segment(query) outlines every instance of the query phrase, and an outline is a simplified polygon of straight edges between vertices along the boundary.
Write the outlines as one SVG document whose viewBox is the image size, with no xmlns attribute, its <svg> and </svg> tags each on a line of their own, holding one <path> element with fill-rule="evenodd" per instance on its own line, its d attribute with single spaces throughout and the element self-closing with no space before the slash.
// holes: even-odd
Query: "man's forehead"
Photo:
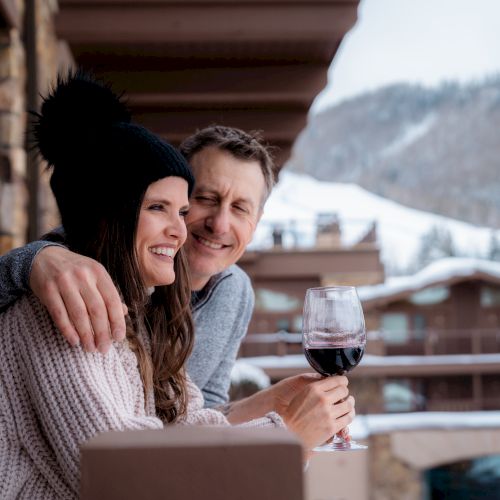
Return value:
<svg viewBox="0 0 500 500">
<path fill-rule="evenodd" d="M 245 160 L 234 157 L 231 153 L 213 148 L 207 148 L 193 156 L 191 162 L 196 180 L 195 190 L 211 191 L 222 195 L 225 192 L 230 192 L 239 198 L 243 198 L 250 201 L 256 198 L 260 200 L 261 196 L 265 189 L 265 180 L 259 162 L 252 160 Z M 258 189 L 260 184 L 261 190 Z"/>
</svg>

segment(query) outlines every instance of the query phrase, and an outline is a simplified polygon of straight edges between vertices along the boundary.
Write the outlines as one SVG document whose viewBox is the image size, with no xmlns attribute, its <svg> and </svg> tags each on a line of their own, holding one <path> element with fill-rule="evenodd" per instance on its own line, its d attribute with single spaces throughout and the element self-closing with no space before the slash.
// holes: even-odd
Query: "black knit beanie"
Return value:
<svg viewBox="0 0 500 500">
<path fill-rule="evenodd" d="M 55 89 L 44 99 L 41 110 L 34 123 L 35 145 L 52 169 L 51 187 L 56 199 L 67 236 L 73 239 L 78 234 L 80 239 L 93 234 L 92 228 L 103 218 L 125 210 L 131 214 L 137 208 L 149 185 L 157 180 L 170 176 L 181 177 L 187 181 L 190 196 L 194 183 L 194 178 L 188 164 L 182 155 L 172 146 L 140 125 L 132 123 L 126 106 L 108 85 L 101 83 L 82 71 L 77 71 L 64 78 L 59 78 Z"/>
</svg>

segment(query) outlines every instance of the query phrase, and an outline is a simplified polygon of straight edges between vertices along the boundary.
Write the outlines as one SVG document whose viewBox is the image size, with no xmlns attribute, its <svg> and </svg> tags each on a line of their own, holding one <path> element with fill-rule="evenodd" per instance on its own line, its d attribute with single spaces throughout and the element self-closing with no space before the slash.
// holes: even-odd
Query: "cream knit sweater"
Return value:
<svg viewBox="0 0 500 500">
<path fill-rule="evenodd" d="M 78 498 L 79 489 L 79 445 L 98 433 L 110 430 L 162 429 L 163 424 L 155 415 L 154 400 L 150 396 L 146 406 L 135 354 L 129 349 L 126 342 L 114 343 L 108 354 L 86 353 L 79 347 L 72 349 L 56 329 L 43 305 L 31 294 L 20 299 L 0 315 L 0 498 L 4 500 L 17 498 L 36 499 Z M 230 425 L 220 412 L 203 409 L 203 400 L 200 390 L 192 383 L 188 383 L 189 399 L 188 414 L 182 423 L 189 425 Z M 247 426 L 282 426 L 283 422 L 278 414 L 273 413 L 251 422 Z"/>
</svg>

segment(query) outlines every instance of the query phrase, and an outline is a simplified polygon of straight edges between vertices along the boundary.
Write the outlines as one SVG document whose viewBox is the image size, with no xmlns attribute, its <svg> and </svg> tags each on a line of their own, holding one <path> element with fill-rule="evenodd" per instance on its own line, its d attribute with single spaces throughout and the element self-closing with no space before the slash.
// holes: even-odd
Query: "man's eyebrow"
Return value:
<svg viewBox="0 0 500 500">
<path fill-rule="evenodd" d="M 218 193 L 217 189 L 212 188 L 201 184 L 196 183 L 195 186 L 195 191 L 199 191 L 208 192 L 216 194 L 218 194 Z"/>
<path fill-rule="evenodd" d="M 200 193 L 204 194 L 206 193 L 215 195 L 219 198 L 221 196 L 218 190 L 210 187 L 198 184 L 196 184 L 195 187 L 193 195 L 194 194 L 198 194 Z M 246 204 L 250 206 L 253 206 L 254 204 L 251 199 L 251 198 L 244 197 L 240 197 L 234 200 L 233 199 L 233 203 L 242 203 Z"/>
</svg>

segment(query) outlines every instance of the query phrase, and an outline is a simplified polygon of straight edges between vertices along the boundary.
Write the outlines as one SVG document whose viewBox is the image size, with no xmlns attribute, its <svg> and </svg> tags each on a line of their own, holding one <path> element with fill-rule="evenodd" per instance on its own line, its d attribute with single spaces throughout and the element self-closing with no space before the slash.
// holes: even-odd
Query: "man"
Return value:
<svg viewBox="0 0 500 500">
<path fill-rule="evenodd" d="M 236 264 L 252 237 L 274 183 L 272 160 L 268 152 L 257 138 L 240 130 L 219 126 L 204 128 L 183 142 L 180 149 L 192 166 L 196 181 L 186 221 L 188 236 L 186 247 L 193 289 L 192 307 L 195 324 L 195 345 L 188 364 L 189 374 L 202 391 L 208 407 L 220 406 L 227 402 L 231 371 L 241 341 L 246 332 L 253 307 L 253 293 L 248 276 Z M 0 259 L 0 308 L 30 288 L 46 306 L 58 328 L 72 345 L 81 342 L 85 350 L 106 352 L 112 340 L 121 340 L 125 337 L 124 307 L 110 277 L 97 262 L 46 241 L 32 243 L 21 249 L 14 250 Z M 335 377 L 329 382 L 323 381 L 319 393 L 307 387 L 320 384 L 314 375 L 304 375 L 283 381 L 272 388 L 242 402 L 226 406 L 227 417 L 234 423 L 258 416 L 270 410 L 285 411 L 292 399 L 301 396 L 294 404 L 298 407 L 305 402 L 313 402 L 336 387 L 343 395 L 336 402 L 347 395 L 346 377 Z M 349 397 L 348 420 L 353 418 L 353 400 Z M 348 416 L 345 411 L 339 418 Z"/>
</svg>

